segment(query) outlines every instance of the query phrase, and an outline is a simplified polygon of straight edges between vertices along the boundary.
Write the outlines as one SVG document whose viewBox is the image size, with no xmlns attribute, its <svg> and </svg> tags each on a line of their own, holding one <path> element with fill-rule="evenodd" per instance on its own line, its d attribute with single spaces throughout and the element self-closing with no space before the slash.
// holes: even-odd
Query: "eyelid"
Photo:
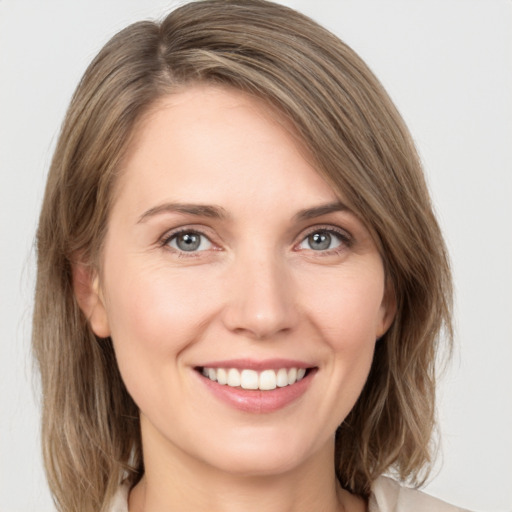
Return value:
<svg viewBox="0 0 512 512">
<path fill-rule="evenodd" d="M 299 238 L 302 242 L 305 238 L 314 233 L 323 231 L 324 232 L 332 233 L 336 234 L 345 241 L 345 243 L 353 243 L 353 236 L 347 230 L 342 228 L 338 226 L 327 224 L 321 224 L 319 225 L 311 226 L 302 232 Z"/>
<path fill-rule="evenodd" d="M 330 254 L 342 251 L 344 248 L 351 247 L 354 242 L 354 238 L 347 230 L 335 225 L 325 224 L 320 225 L 316 225 L 306 229 L 300 235 L 298 240 L 294 245 L 295 250 L 308 250 L 306 249 L 297 249 L 300 244 L 301 244 L 311 235 L 318 232 L 325 232 L 337 236 L 341 241 L 341 246 L 323 251 L 314 251 L 312 248 L 311 251 L 318 252 L 318 254 Z"/>
<path fill-rule="evenodd" d="M 212 236 L 210 236 L 205 232 L 204 228 L 200 228 L 188 225 L 184 225 L 167 231 L 158 239 L 158 244 L 160 247 L 167 248 L 172 251 L 189 256 L 197 255 L 199 253 L 205 252 L 209 250 L 219 250 L 219 246 L 212 240 Z M 188 233 L 198 235 L 207 239 L 212 246 L 211 248 L 198 251 L 191 251 L 188 253 L 177 248 L 170 247 L 169 243 L 178 236 L 185 233 Z"/>
<path fill-rule="evenodd" d="M 166 231 L 158 240 L 158 245 L 181 254 L 185 253 L 188 257 L 212 250 L 221 250 L 219 244 L 214 241 L 212 236 L 208 234 L 209 229 L 206 229 L 205 226 L 189 225 L 183 225 Z M 329 253 L 338 252 L 344 248 L 352 246 L 355 240 L 352 234 L 345 229 L 335 225 L 329 224 L 319 224 L 307 228 L 301 232 L 293 246 L 295 250 L 303 250 L 298 248 L 298 245 L 302 243 L 310 235 L 317 232 L 325 232 L 336 235 L 341 241 L 341 249 L 337 248 L 323 251 L 316 251 L 319 253 Z M 169 242 L 174 238 L 184 233 L 192 233 L 206 238 L 212 246 L 211 248 L 199 251 L 191 251 L 187 254 L 187 251 L 182 251 L 179 249 L 169 247 Z"/>
</svg>

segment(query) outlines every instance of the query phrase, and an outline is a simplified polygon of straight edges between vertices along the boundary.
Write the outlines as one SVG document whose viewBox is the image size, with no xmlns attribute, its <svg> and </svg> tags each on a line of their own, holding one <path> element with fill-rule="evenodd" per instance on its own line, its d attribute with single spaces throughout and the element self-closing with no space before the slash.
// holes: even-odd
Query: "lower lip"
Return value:
<svg viewBox="0 0 512 512">
<path fill-rule="evenodd" d="M 218 399 L 239 410 L 245 412 L 261 414 L 274 412 L 284 408 L 304 395 L 310 384 L 316 370 L 310 370 L 304 378 L 294 384 L 272 390 L 263 391 L 259 390 L 246 390 L 242 388 L 223 385 L 209 379 L 198 373 L 197 375 L 203 382 L 209 391 L 213 393 Z"/>
</svg>

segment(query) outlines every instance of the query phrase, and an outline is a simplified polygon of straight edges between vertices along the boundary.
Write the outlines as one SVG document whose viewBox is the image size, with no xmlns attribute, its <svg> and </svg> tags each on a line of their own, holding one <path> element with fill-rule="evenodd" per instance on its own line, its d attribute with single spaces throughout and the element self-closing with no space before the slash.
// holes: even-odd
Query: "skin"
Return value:
<svg viewBox="0 0 512 512">
<path fill-rule="evenodd" d="M 130 511 L 192 510 L 197 511 L 366 511 L 366 502 L 339 488 L 334 473 L 334 432 L 355 404 L 368 375 L 377 338 L 388 329 L 394 314 L 393 301 L 387 298 L 382 260 L 366 227 L 349 209 L 311 213 L 308 218 L 297 217 L 301 211 L 341 201 L 315 169 L 291 129 L 265 104 L 238 91 L 199 85 L 161 99 L 139 125 L 118 182 L 103 252 L 100 275 L 92 275 L 76 292 L 97 336 L 111 336 L 125 385 L 140 409 L 146 475 L 130 493 Z M 290 358 L 306 362 L 316 369 L 303 396 L 283 408 L 265 415 L 240 410 L 214 397 L 195 368 L 204 362 L 235 358 L 251 359 Z M 173 234 L 179 228 L 203 234 L 198 251 L 181 251 Z M 161 206 L 175 203 L 214 206 L 223 216 L 204 215 L 205 211 L 177 211 Z M 330 248 L 320 250 L 311 244 L 310 234 L 331 234 Z"/>
</svg>

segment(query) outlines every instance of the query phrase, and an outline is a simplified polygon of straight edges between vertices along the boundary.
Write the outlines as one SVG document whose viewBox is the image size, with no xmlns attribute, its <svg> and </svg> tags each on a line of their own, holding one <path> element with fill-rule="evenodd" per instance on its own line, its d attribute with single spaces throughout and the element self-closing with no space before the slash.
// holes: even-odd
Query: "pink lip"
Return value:
<svg viewBox="0 0 512 512">
<path fill-rule="evenodd" d="M 258 371 L 262 371 L 266 369 L 270 369 L 277 370 L 281 368 L 306 368 L 304 369 L 315 367 L 315 365 L 306 363 L 302 361 L 287 359 L 273 358 L 275 359 L 270 359 L 257 361 L 250 359 L 236 359 L 208 362 L 197 366 L 199 367 L 214 368 L 233 368 L 241 370 L 244 369 L 250 369 Z"/>
<path fill-rule="evenodd" d="M 284 408 L 305 394 L 311 383 L 317 370 L 316 368 L 309 371 L 303 379 L 291 385 L 266 391 L 256 390 L 249 390 L 222 385 L 205 377 L 197 371 L 195 372 L 197 376 L 209 392 L 210 392 L 218 399 L 232 407 L 241 411 L 251 413 L 261 414 L 274 412 Z M 216 362 L 215 365 L 209 366 L 214 368 L 223 367 L 237 368 L 239 366 L 233 366 L 231 360 L 228 365 L 218 364 L 221 362 Z M 263 368 L 268 369 L 273 367 L 268 365 Z M 239 368 L 250 368 L 246 365 Z M 256 366 L 250 366 L 251 370 Z M 276 366 L 282 368 L 287 366 Z M 293 365 L 289 367 L 297 367 Z M 302 365 L 300 367 L 306 367 Z"/>
</svg>

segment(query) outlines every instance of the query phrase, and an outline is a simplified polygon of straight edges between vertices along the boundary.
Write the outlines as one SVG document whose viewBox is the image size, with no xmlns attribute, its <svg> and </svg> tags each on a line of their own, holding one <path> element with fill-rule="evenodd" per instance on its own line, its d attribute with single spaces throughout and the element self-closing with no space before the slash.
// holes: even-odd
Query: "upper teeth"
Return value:
<svg viewBox="0 0 512 512">
<path fill-rule="evenodd" d="M 233 368 L 228 369 L 224 368 L 214 368 L 204 367 L 202 370 L 203 375 L 213 381 L 217 381 L 219 384 L 253 390 L 272 390 L 278 387 L 284 387 L 295 383 L 303 378 L 306 372 L 305 368 L 282 368 L 278 370 L 269 369 L 259 372 L 249 369 L 240 370 Z"/>
</svg>

